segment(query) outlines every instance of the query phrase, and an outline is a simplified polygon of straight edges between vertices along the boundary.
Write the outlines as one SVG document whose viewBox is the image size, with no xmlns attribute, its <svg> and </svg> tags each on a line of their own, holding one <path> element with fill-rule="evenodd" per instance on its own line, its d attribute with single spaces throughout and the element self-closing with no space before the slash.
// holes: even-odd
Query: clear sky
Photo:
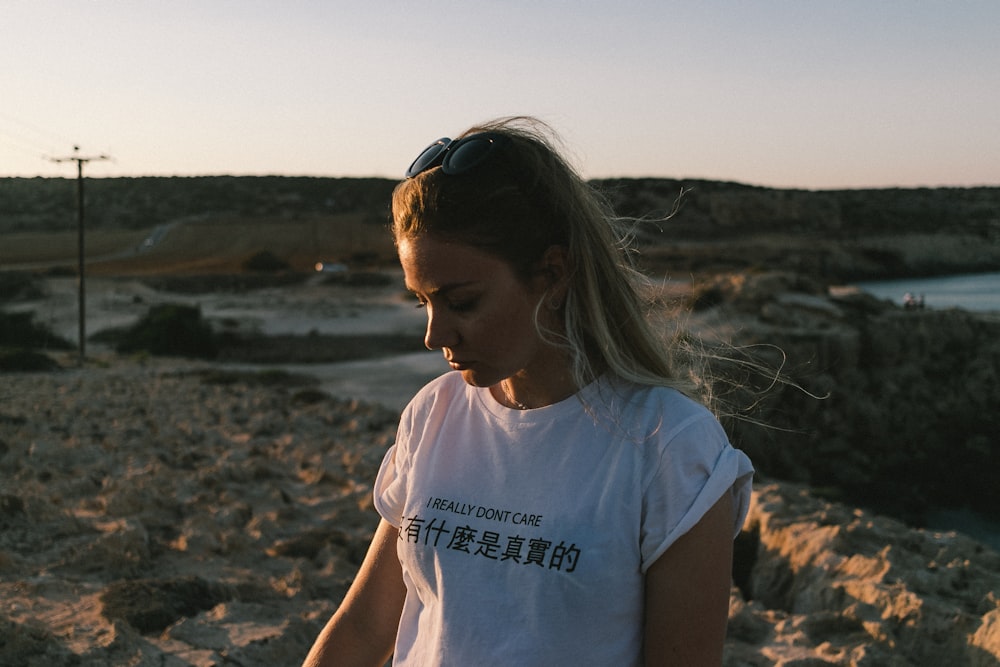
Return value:
<svg viewBox="0 0 1000 667">
<path fill-rule="evenodd" d="M 399 177 L 417 152 L 440 135 L 452 136 L 478 121 L 504 115 L 533 114 L 553 126 L 568 146 L 571 160 L 585 176 L 704 178 L 778 187 L 824 188 L 1000 185 L 1000 0 L 714 0 L 682 2 L 667 0 L 273 0 L 0 0 L 0 176 L 74 176 L 74 167 L 44 159 L 71 155 L 75 143 L 83 155 L 109 154 L 115 161 L 88 164 L 87 176 L 254 174 Z"/>
</svg>

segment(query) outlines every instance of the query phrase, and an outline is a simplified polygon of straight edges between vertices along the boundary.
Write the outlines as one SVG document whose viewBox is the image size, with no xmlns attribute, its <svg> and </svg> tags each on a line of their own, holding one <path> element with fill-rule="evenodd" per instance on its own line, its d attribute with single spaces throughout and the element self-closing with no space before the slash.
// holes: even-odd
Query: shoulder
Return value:
<svg viewBox="0 0 1000 667">
<path fill-rule="evenodd" d="M 467 396 L 469 387 L 462 378 L 460 373 L 451 370 L 435 378 L 422 387 L 414 396 L 405 408 L 403 413 L 424 409 L 459 399 L 463 399 Z"/>
<path fill-rule="evenodd" d="M 471 388 L 462 378 L 460 373 L 452 371 L 444 373 L 426 384 L 418 391 L 404 409 L 401 416 L 400 424 L 401 430 L 407 431 L 417 424 L 427 424 L 436 415 L 440 416 L 448 411 L 457 404 L 467 404 L 472 400 Z"/>
<path fill-rule="evenodd" d="M 631 404 L 644 407 L 651 407 L 688 414 L 711 414 L 708 408 L 676 389 L 666 386 L 638 384 L 622 380 L 618 380 L 613 384 L 620 396 L 627 397 Z"/>
<path fill-rule="evenodd" d="M 721 428 L 714 414 L 705 406 L 675 389 L 663 386 L 643 385 L 621 380 L 613 380 L 609 382 L 612 399 L 609 406 L 614 414 L 613 418 L 636 424 L 655 425 L 659 440 L 668 439 L 672 435 L 698 424 L 710 429 Z"/>
<path fill-rule="evenodd" d="M 457 371 L 449 371 L 433 379 L 423 386 L 414 396 L 410 403 L 418 405 L 430 402 L 436 399 L 448 398 L 464 393 L 468 386 Z"/>
</svg>

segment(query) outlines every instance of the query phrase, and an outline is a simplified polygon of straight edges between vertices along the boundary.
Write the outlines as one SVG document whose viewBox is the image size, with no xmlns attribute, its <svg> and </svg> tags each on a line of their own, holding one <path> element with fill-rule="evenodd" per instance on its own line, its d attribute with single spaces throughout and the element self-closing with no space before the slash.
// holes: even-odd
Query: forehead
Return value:
<svg viewBox="0 0 1000 667">
<path fill-rule="evenodd" d="M 512 273 L 507 263 L 492 255 L 465 243 L 444 241 L 424 235 L 401 238 L 397 244 L 399 257 L 404 273 L 408 289 L 428 293 L 452 286 L 472 283 L 489 282 L 506 277 Z"/>
</svg>

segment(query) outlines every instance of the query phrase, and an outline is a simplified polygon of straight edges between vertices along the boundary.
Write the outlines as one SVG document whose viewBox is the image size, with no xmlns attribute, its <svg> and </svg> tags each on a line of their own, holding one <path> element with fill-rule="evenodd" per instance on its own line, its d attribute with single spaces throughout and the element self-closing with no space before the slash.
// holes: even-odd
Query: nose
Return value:
<svg viewBox="0 0 1000 667">
<path fill-rule="evenodd" d="M 458 333 L 453 324 L 444 312 L 436 312 L 429 303 L 426 307 L 427 317 L 427 323 L 424 340 L 425 347 L 430 350 L 440 349 L 454 346 L 458 339 Z"/>
</svg>

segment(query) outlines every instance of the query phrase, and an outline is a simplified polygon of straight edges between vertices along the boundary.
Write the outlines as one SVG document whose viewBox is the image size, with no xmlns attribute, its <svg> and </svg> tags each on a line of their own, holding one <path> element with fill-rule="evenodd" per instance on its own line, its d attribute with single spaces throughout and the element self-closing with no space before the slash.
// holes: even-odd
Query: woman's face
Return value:
<svg viewBox="0 0 1000 667">
<path fill-rule="evenodd" d="M 536 330 L 534 319 L 536 308 L 544 296 L 548 281 L 541 272 L 527 284 L 518 278 L 506 262 L 467 244 L 441 241 L 422 235 L 400 239 L 397 244 L 407 288 L 414 293 L 427 313 L 425 344 L 429 349 L 440 349 L 451 367 L 461 372 L 466 382 L 474 386 L 489 387 L 513 376 L 542 377 L 551 369 L 554 359 L 562 356 L 542 341 Z"/>
</svg>

